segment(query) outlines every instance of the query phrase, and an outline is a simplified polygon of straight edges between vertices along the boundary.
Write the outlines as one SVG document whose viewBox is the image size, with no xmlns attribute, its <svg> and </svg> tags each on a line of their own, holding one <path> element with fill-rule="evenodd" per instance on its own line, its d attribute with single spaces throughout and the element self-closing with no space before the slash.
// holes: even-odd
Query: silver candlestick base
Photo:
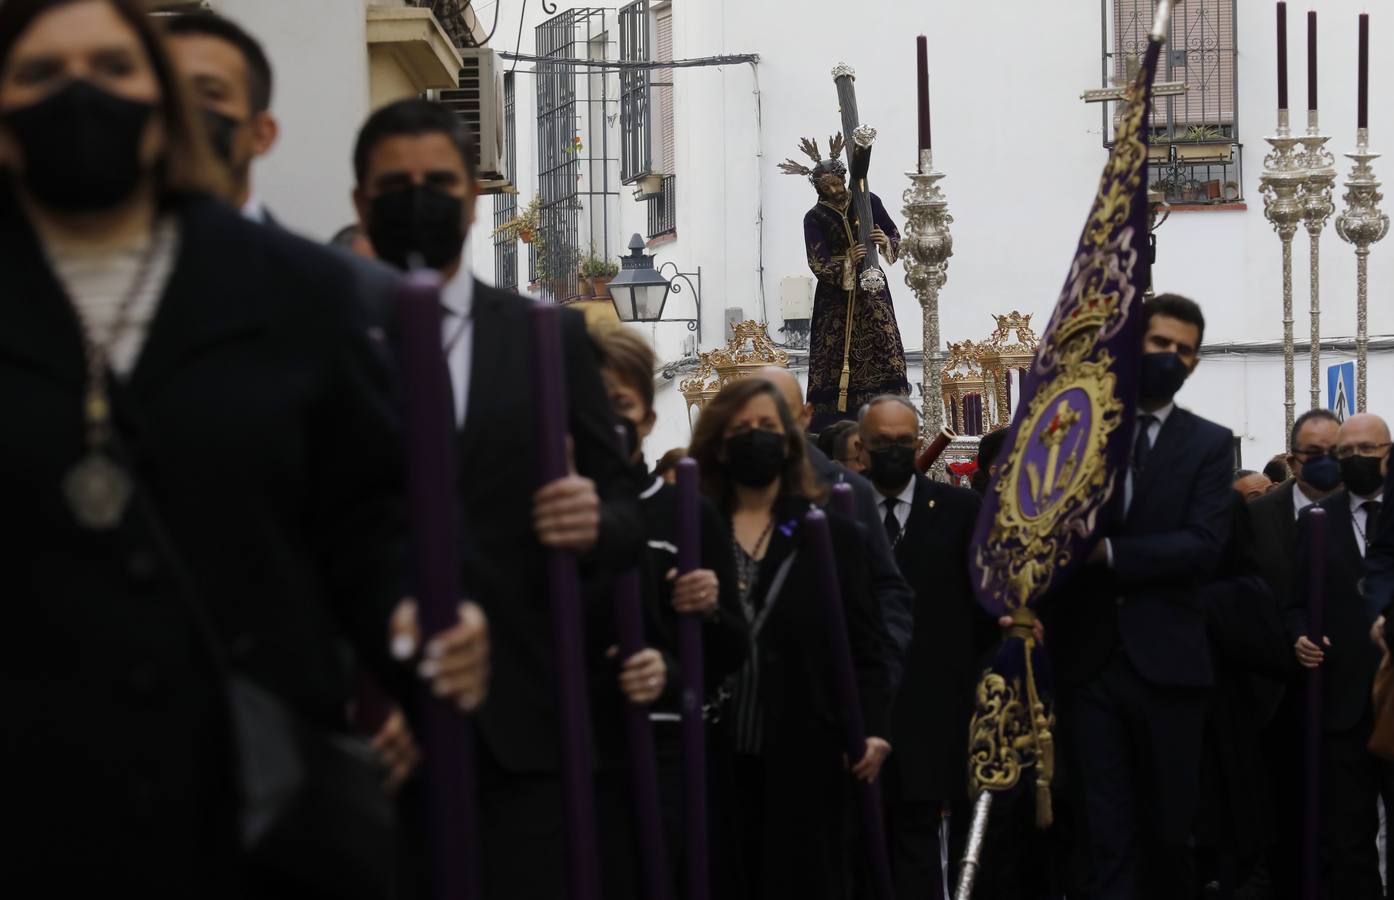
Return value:
<svg viewBox="0 0 1394 900">
<path fill-rule="evenodd" d="M 1301 195 L 1306 179 L 1305 155 L 1296 149 L 1303 139 L 1291 134 L 1288 110 L 1278 110 L 1278 133 L 1266 138 L 1273 150 L 1266 156 L 1261 182 L 1266 217 L 1272 224 L 1282 243 L 1283 281 L 1283 309 L 1285 396 L 1285 433 L 1290 433 L 1295 417 L 1293 312 L 1292 305 L 1292 241 L 1305 215 L 1305 208 Z"/>
<path fill-rule="evenodd" d="M 1300 155 L 1307 174 L 1300 193 L 1303 210 L 1303 218 L 1310 241 L 1309 289 L 1310 293 L 1310 408 L 1319 408 L 1321 404 L 1320 283 L 1320 237 L 1335 210 L 1332 200 L 1332 192 L 1337 175 L 1332 154 L 1325 146 L 1331 138 L 1320 133 L 1317 110 L 1308 110 L 1308 131 L 1300 140 L 1304 152 Z"/>
<path fill-rule="evenodd" d="M 1354 245 L 1357 263 L 1357 412 L 1365 412 L 1367 408 L 1368 324 L 1367 306 L 1368 290 L 1368 259 L 1371 245 L 1383 239 L 1390 231 L 1390 218 L 1379 209 L 1383 197 L 1379 189 L 1382 183 L 1376 179 L 1371 163 L 1381 155 L 1369 150 L 1368 129 L 1359 129 L 1357 133 L 1357 150 L 1344 155 L 1355 163 L 1346 182 L 1345 208 L 1336 218 L 1335 225 L 1338 235 L 1345 241 Z"/>
<path fill-rule="evenodd" d="M 950 229 L 954 217 L 948 213 L 947 201 L 938 183 L 946 176 L 934 170 L 932 150 L 921 150 L 917 169 L 907 173 L 912 185 L 903 194 L 906 226 L 901 248 L 905 257 L 906 283 L 917 297 L 923 312 L 923 414 L 922 433 L 926 442 L 939 435 L 944 425 L 944 411 L 941 385 L 943 360 L 940 350 L 939 294 L 947 280 L 947 264 L 953 252 L 953 240 Z M 945 464 L 936 462 L 935 471 L 942 474 Z"/>
</svg>

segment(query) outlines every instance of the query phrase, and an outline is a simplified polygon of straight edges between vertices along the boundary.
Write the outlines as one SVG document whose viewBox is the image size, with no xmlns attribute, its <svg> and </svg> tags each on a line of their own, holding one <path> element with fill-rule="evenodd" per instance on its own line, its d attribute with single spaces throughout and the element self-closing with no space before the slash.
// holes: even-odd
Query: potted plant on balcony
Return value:
<svg viewBox="0 0 1394 900">
<path fill-rule="evenodd" d="M 540 247 L 540 196 L 535 196 L 531 202 L 512 219 L 496 227 L 492 233 L 494 237 L 502 236 Z"/>
<path fill-rule="evenodd" d="M 609 282 L 619 274 L 619 267 L 617 263 L 592 255 L 583 262 L 581 269 L 581 274 L 583 285 L 583 292 L 586 292 L 585 284 L 589 284 L 590 290 L 586 293 L 598 300 L 610 300 Z"/>
</svg>

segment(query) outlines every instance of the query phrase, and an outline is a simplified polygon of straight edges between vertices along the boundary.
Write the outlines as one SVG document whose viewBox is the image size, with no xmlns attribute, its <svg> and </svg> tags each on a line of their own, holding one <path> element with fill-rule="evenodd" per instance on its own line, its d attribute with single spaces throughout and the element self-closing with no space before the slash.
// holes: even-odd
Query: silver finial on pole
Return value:
<svg viewBox="0 0 1394 900">
<path fill-rule="evenodd" d="M 1357 412 L 1367 412 L 1368 326 L 1368 262 L 1371 245 L 1384 239 L 1390 231 L 1390 218 L 1380 207 L 1383 196 L 1380 190 L 1381 184 L 1374 172 L 1372 164 L 1381 155 L 1370 150 L 1368 129 L 1362 128 L 1357 130 L 1357 149 L 1345 155 L 1355 163 L 1346 183 L 1345 208 L 1336 219 L 1336 231 L 1342 239 L 1354 246 L 1357 262 Z"/>
</svg>

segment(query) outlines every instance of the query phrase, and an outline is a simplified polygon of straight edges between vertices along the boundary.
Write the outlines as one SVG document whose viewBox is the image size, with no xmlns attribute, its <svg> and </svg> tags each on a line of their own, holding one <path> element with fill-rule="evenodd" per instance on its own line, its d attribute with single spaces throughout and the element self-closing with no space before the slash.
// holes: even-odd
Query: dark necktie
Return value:
<svg viewBox="0 0 1394 900">
<path fill-rule="evenodd" d="M 1157 417 L 1149 414 L 1144 414 L 1137 417 L 1138 429 L 1132 456 L 1132 470 L 1135 481 L 1143 472 L 1152 449 L 1152 442 L 1150 434 L 1151 425 L 1158 421 Z"/>
<path fill-rule="evenodd" d="M 898 503 L 898 498 L 888 498 L 884 500 L 885 511 L 884 525 L 890 544 L 895 547 L 901 533 L 901 527 L 895 511 Z"/>
<path fill-rule="evenodd" d="M 1367 514 L 1363 533 L 1366 549 L 1370 546 L 1375 535 L 1379 517 L 1382 507 L 1382 502 L 1377 500 L 1372 500 L 1362 503 L 1361 508 L 1365 510 Z"/>
</svg>

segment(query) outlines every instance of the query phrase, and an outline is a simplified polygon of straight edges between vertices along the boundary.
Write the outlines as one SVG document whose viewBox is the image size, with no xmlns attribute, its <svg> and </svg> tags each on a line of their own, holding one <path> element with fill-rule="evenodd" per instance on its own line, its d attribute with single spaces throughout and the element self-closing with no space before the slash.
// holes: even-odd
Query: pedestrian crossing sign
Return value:
<svg viewBox="0 0 1394 900">
<path fill-rule="evenodd" d="M 1327 371 L 1328 380 L 1327 409 L 1336 415 L 1338 421 L 1342 422 L 1355 413 L 1355 362 L 1345 362 L 1328 366 Z"/>
</svg>

